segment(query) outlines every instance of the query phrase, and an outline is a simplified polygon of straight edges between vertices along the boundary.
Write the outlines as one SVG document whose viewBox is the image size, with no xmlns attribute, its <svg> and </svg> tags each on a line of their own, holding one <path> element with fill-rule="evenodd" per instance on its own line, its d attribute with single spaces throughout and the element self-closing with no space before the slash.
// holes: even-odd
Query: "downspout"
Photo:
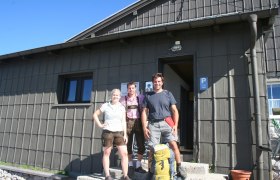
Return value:
<svg viewBox="0 0 280 180">
<path fill-rule="evenodd" d="M 251 33 L 250 48 L 250 54 L 252 65 L 252 73 L 253 83 L 254 103 L 254 109 L 255 113 L 254 114 L 254 118 L 256 123 L 257 131 L 257 135 L 256 137 L 257 141 L 256 143 L 257 147 L 263 146 L 262 145 L 262 126 L 261 122 L 260 105 L 260 100 L 258 74 L 258 66 L 256 52 L 257 31 L 257 18 L 258 18 L 256 14 L 253 14 L 249 15 L 248 20 L 250 24 Z M 257 164 L 257 179 L 259 180 L 263 180 L 263 156 L 262 151 L 258 148 L 256 148 L 256 152 L 257 158 L 256 156 Z"/>
</svg>

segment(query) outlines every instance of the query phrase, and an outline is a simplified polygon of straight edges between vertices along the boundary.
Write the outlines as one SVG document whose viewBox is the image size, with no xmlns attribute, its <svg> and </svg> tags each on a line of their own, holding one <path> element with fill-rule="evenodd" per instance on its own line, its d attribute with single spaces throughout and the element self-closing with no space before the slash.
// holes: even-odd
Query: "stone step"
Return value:
<svg viewBox="0 0 280 180">
<path fill-rule="evenodd" d="M 205 175 L 209 174 L 209 165 L 205 163 L 196 163 L 186 162 L 182 162 L 181 165 L 184 170 L 187 174 L 196 174 Z"/>
<path fill-rule="evenodd" d="M 100 173 L 96 173 L 89 175 L 85 175 L 79 176 L 78 175 L 77 180 L 92 180 L 105 179 L 104 174 Z M 122 178 L 123 174 L 122 173 L 122 169 L 121 171 L 120 167 L 112 167 L 114 168 L 110 168 L 110 174 L 113 179 L 118 179 L 118 180 Z"/>
<path fill-rule="evenodd" d="M 198 163 L 182 162 L 181 165 L 188 176 L 187 180 L 224 180 L 227 175 L 219 174 L 215 174 L 209 173 L 209 165 L 204 163 Z M 104 179 L 104 176 L 101 174 L 91 174 L 93 175 L 85 176 L 78 176 L 77 180 L 87 180 Z M 120 167 L 115 167 L 117 168 L 110 168 L 110 173 L 112 177 L 116 179 L 120 179 L 123 176 Z M 134 180 L 146 180 L 148 176 L 148 173 L 143 174 L 135 172 Z M 142 165 L 143 169 L 147 170 L 147 162 L 145 161 L 146 162 L 142 162 Z"/>
<path fill-rule="evenodd" d="M 224 174 L 210 173 L 206 175 L 194 174 L 188 174 L 188 176 L 186 180 L 228 180 L 228 176 Z M 76 179 L 79 180 L 103 180 L 106 178 L 101 174 L 91 174 L 93 175 L 84 176 L 80 176 Z M 148 173 L 143 174 L 139 173 L 135 173 L 133 180 L 147 180 L 148 178 Z M 121 178 L 114 178 L 116 180 Z"/>
<path fill-rule="evenodd" d="M 188 174 L 188 176 L 186 180 L 228 180 L 228 175 L 215 173 L 210 173 L 206 175 L 194 174 Z"/>
<path fill-rule="evenodd" d="M 95 174 L 87 175 L 82 175 L 77 177 L 77 180 L 104 180 L 105 178 L 103 174 L 93 173 Z"/>
</svg>

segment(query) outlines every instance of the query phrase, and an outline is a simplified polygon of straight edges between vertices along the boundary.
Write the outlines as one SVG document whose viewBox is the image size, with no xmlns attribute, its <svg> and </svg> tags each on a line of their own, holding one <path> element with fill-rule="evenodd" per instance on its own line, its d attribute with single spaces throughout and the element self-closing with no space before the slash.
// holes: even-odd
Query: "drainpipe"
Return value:
<svg viewBox="0 0 280 180">
<path fill-rule="evenodd" d="M 257 18 L 258 18 L 256 14 L 250 14 L 248 20 L 250 24 L 251 33 L 250 48 L 250 54 L 252 65 L 253 90 L 254 96 L 254 108 L 255 114 L 254 114 L 257 130 L 257 141 L 256 143 L 257 147 L 263 146 L 262 145 L 262 127 L 261 123 L 260 104 L 260 100 L 258 74 L 258 66 L 256 52 L 257 31 Z M 257 159 L 257 179 L 259 180 L 263 180 L 263 156 L 262 151 L 258 148 L 256 148 Z"/>
</svg>

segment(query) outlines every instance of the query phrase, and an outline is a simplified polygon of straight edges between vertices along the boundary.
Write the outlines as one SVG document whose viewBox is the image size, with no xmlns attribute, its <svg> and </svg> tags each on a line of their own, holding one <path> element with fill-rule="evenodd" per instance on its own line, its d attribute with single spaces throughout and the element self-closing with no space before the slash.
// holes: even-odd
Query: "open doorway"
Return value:
<svg viewBox="0 0 280 180">
<path fill-rule="evenodd" d="M 179 111 L 179 122 L 178 129 L 180 140 L 180 151 L 183 152 L 192 153 L 193 147 L 193 130 L 194 122 L 193 115 L 194 111 L 193 106 L 193 95 L 194 83 L 193 60 L 193 56 L 179 56 L 181 57 L 163 58 L 159 60 L 159 64 L 158 71 L 164 73 L 165 79 L 164 88 L 172 92 L 177 102 L 177 107 Z"/>
</svg>

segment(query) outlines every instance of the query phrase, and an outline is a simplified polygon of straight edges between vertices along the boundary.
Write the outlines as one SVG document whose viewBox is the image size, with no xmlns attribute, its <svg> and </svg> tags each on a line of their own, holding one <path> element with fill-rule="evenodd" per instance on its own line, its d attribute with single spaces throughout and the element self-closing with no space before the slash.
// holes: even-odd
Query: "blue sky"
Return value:
<svg viewBox="0 0 280 180">
<path fill-rule="evenodd" d="M 97 23 L 112 15 L 126 7 L 138 1 L 139 0 L 0 0 L 0 55 L 12 53 L 35 48 L 61 43 L 62 43 L 77 34 Z"/>
</svg>

